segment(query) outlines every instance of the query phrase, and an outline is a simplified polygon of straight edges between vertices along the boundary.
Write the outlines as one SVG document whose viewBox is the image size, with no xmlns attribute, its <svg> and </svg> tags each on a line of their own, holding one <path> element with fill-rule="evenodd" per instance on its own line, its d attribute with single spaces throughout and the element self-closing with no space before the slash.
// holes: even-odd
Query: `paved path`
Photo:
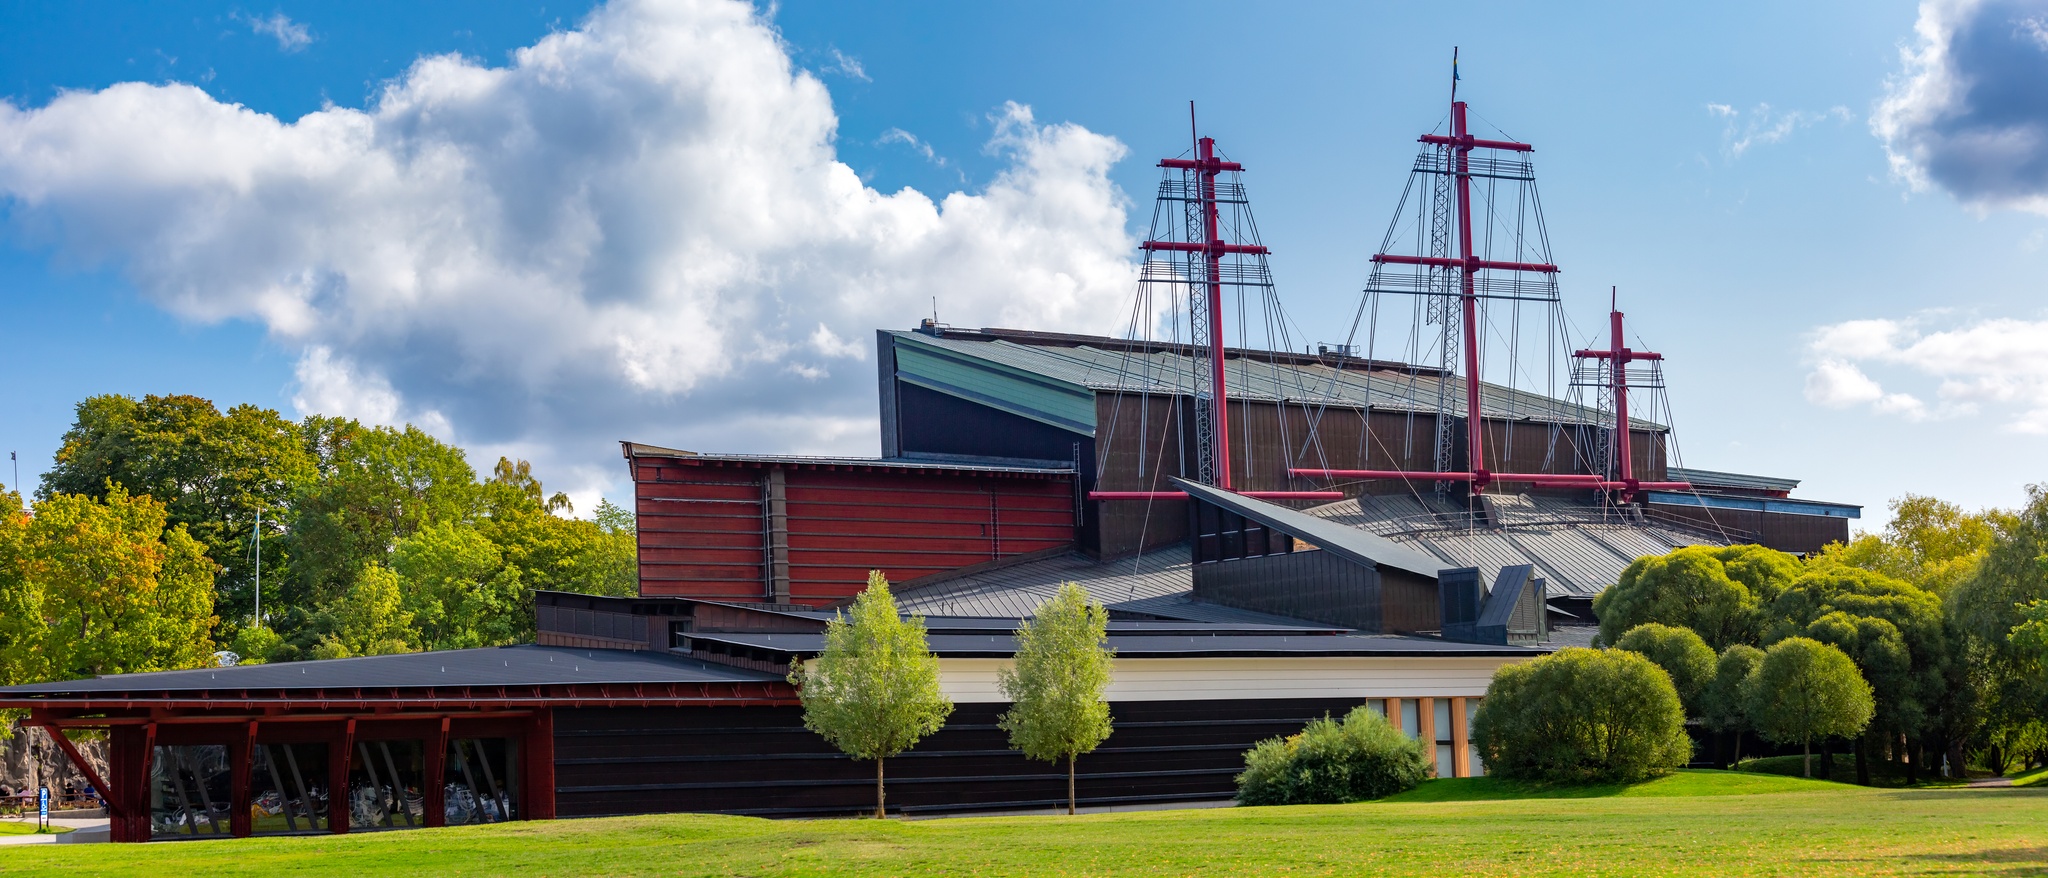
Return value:
<svg viewBox="0 0 2048 878">
<path fill-rule="evenodd" d="M 25 844 L 90 843 L 108 841 L 108 820 L 105 816 L 87 817 L 59 817 L 49 820 L 54 825 L 72 828 L 73 832 L 56 834 L 18 834 L 0 835 L 0 846 Z M 6 823 L 34 823 L 34 817 L 24 820 L 5 818 Z"/>
</svg>

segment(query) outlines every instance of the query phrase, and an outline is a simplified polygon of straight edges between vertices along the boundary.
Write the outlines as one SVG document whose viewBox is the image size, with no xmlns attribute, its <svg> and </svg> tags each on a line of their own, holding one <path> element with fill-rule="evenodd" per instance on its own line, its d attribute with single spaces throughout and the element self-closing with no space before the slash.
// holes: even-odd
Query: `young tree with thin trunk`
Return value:
<svg viewBox="0 0 2048 878">
<path fill-rule="evenodd" d="M 1780 743 L 1801 742 L 1804 754 L 1804 776 L 1811 778 L 1812 741 L 1817 738 L 1856 736 L 1862 732 L 1875 712 L 1871 687 L 1848 656 L 1834 646 L 1803 637 L 1791 637 L 1772 645 L 1742 685 L 1742 696 L 1755 728 L 1765 737 Z"/>
<path fill-rule="evenodd" d="M 789 681 L 798 688 L 806 726 L 855 759 L 876 761 L 876 817 L 885 817 L 884 762 L 942 727 L 954 704 L 940 691 L 938 659 L 929 649 L 923 617 L 901 617 L 881 571 L 873 571 L 867 587 L 848 610 L 828 622 L 824 650 L 808 664 L 793 660 Z"/>
<path fill-rule="evenodd" d="M 1744 644 L 1735 644 L 1723 651 L 1716 662 L 1714 675 L 1707 684 L 1701 697 L 1704 723 L 1710 728 L 1733 734 L 1734 746 L 1731 767 L 1738 766 L 1741 760 L 1742 737 L 1750 727 L 1749 714 L 1742 699 L 1742 684 L 1764 657 L 1764 651 Z"/>
<path fill-rule="evenodd" d="M 1033 759 L 1067 763 L 1069 815 L 1076 812 L 1075 765 L 1078 755 L 1093 751 L 1113 730 L 1108 703 L 1101 697 L 1110 680 L 1114 651 L 1105 646 L 1107 614 L 1078 584 L 1068 582 L 1016 630 L 1016 648 L 1014 665 L 999 670 L 999 686 L 1013 706 L 1000 718 L 1000 727 L 1009 732 L 1011 745 Z"/>
</svg>

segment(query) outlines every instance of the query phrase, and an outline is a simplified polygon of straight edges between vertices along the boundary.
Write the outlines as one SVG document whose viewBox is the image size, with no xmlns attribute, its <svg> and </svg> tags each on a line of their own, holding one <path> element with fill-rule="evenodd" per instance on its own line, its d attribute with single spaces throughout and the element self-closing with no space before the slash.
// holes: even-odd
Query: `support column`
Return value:
<svg viewBox="0 0 2048 878">
<path fill-rule="evenodd" d="M 555 764 L 552 708 L 537 708 L 527 723 L 525 739 L 520 748 L 520 753 L 523 763 L 521 774 L 523 780 L 520 805 L 521 819 L 543 820 L 556 818 L 555 787 Z"/>
<path fill-rule="evenodd" d="M 1434 698 L 1419 698 L 1417 715 L 1421 741 L 1425 746 L 1433 772 L 1436 761 L 1436 746 L 1437 740 L 1434 711 Z"/>
<path fill-rule="evenodd" d="M 253 836 L 251 777 L 257 721 L 249 721 L 246 726 L 245 734 L 240 740 L 231 742 L 228 746 L 231 769 L 230 824 L 231 834 L 239 839 Z"/>
<path fill-rule="evenodd" d="M 423 807 L 425 811 L 424 822 L 426 827 L 442 827 L 446 825 L 445 795 L 444 777 L 450 726 L 450 718 L 440 717 L 436 733 L 422 742 L 424 749 Z"/>
<path fill-rule="evenodd" d="M 1453 750 L 1454 777 L 1471 777 L 1468 717 L 1467 709 L 1468 699 L 1464 698 L 1451 699 L 1451 735 Z"/>
<path fill-rule="evenodd" d="M 350 826 L 350 804 L 348 792 L 348 773 L 355 730 L 355 719 L 348 719 L 342 726 L 339 738 L 329 740 L 328 773 L 328 794 L 329 830 L 335 834 L 348 833 Z"/>
</svg>

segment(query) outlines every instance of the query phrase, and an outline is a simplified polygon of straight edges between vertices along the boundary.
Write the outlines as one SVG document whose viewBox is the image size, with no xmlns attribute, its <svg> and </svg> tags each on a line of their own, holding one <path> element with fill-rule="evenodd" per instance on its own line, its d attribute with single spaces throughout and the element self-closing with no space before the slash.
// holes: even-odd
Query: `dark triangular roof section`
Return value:
<svg viewBox="0 0 2048 878">
<path fill-rule="evenodd" d="M 1367 567 L 1390 567 L 1434 579 L 1445 566 L 1440 559 L 1365 531 L 1275 504 L 1179 478 L 1173 478 L 1172 483 L 1196 499 L 1222 508 Z"/>
</svg>

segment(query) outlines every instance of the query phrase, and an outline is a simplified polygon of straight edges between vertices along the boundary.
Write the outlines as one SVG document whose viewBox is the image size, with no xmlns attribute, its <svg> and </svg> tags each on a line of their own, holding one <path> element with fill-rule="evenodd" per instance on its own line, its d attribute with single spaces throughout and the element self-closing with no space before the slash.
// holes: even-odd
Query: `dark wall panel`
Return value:
<svg viewBox="0 0 2048 878">
<path fill-rule="evenodd" d="M 557 810 L 562 817 L 694 811 L 783 816 L 859 813 L 873 808 L 874 763 L 852 761 L 802 726 L 800 707 L 558 709 L 555 714 Z M 1293 734 L 1317 716 L 1341 715 L 1362 701 L 1341 699 L 1280 699 L 1250 701 L 1128 702 L 1112 704 L 1115 732 L 1096 752 L 1079 758 L 1077 790 L 1084 805 L 1232 798 L 1244 751 L 1263 738 Z M 890 807 L 914 812 L 1048 806 L 1065 801 L 1065 766 L 1030 760 L 1008 748 L 1006 734 L 995 725 L 1002 704 L 962 704 L 942 730 L 886 764 Z"/>
<path fill-rule="evenodd" d="M 1092 438 L 920 386 L 897 381 L 896 389 L 897 440 L 903 452 L 966 455 L 1059 461 L 1073 461 L 1075 444 L 1092 445 Z"/>
</svg>

